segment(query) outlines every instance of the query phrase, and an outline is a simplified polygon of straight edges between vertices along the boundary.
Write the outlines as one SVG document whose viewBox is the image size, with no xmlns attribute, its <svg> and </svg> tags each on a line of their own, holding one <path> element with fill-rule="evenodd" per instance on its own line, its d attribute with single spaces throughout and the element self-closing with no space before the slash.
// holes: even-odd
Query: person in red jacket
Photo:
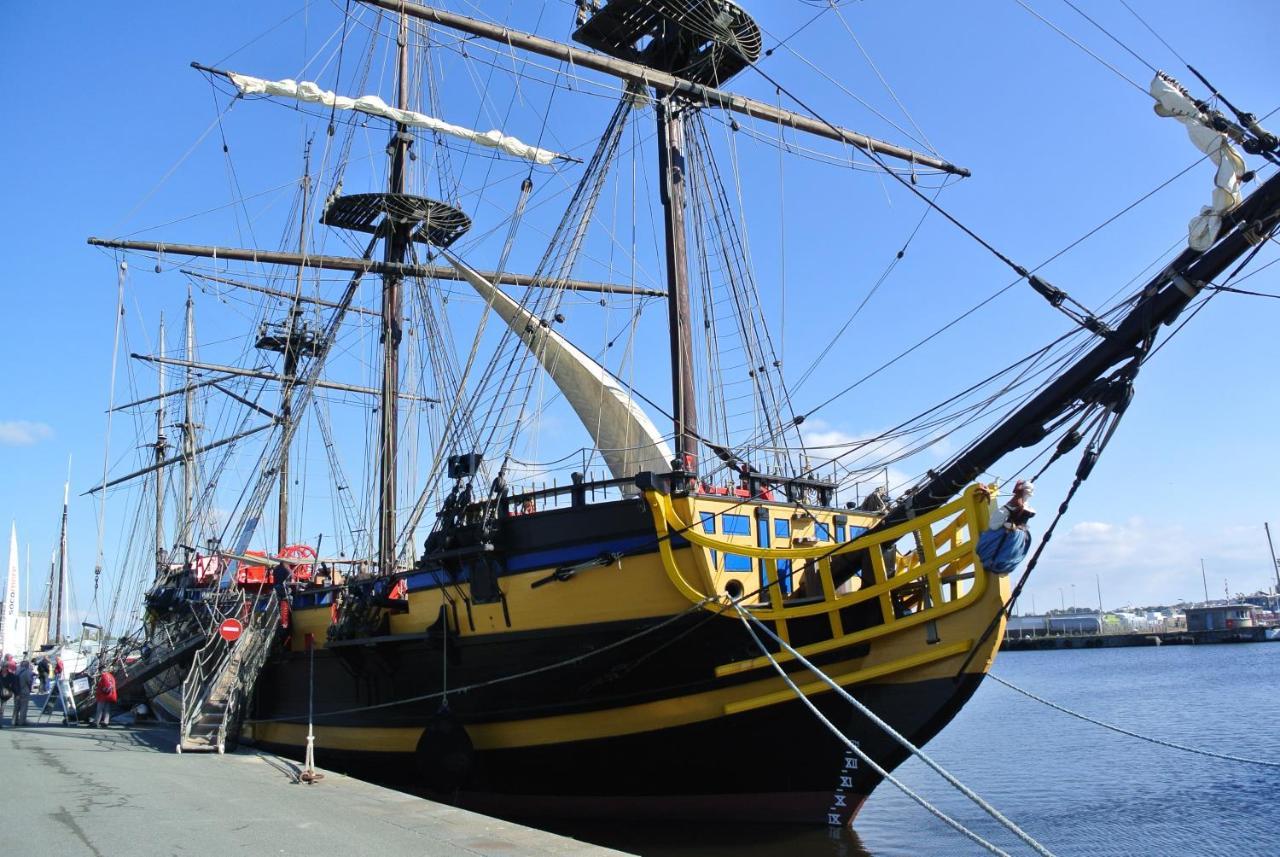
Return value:
<svg viewBox="0 0 1280 857">
<path fill-rule="evenodd" d="M 113 675 L 109 671 L 103 670 L 100 674 L 95 686 L 96 713 L 94 721 L 89 724 L 93 727 L 109 727 L 110 706 L 117 702 L 117 693 L 116 682 Z"/>
</svg>

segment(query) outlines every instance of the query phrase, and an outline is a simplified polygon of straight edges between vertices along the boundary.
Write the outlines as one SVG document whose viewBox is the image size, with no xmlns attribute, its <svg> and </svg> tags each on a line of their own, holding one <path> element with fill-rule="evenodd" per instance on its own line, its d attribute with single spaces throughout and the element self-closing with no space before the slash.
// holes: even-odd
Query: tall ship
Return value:
<svg viewBox="0 0 1280 857">
<path fill-rule="evenodd" d="M 1005 618 L 1056 521 L 1027 550 L 1022 481 L 1065 470 L 1063 511 L 1113 436 L 1144 363 L 1215 290 L 1231 287 L 1276 230 L 1280 206 L 1276 137 L 1223 97 L 1200 99 L 1167 74 L 1156 74 L 1149 93 L 1172 134 L 1179 120 L 1215 170 L 1214 204 L 1198 216 L 1182 246 L 1100 310 L 1002 252 L 949 209 L 940 191 L 969 172 L 941 156 L 846 128 L 768 72 L 774 48 L 749 5 L 721 0 L 594 0 L 545 4 L 542 26 L 397 0 L 351 2 L 303 68 L 245 68 L 235 60 L 192 63 L 216 110 L 206 135 L 221 148 L 233 202 L 214 211 L 233 219 L 243 243 L 191 243 L 140 235 L 88 239 L 112 257 L 122 300 L 150 270 L 188 287 L 180 336 L 160 334 L 131 356 L 160 380 L 112 410 L 133 417 L 142 459 L 105 475 L 91 491 L 132 514 L 132 537 L 114 561 L 115 648 L 102 656 L 122 673 L 121 688 L 180 721 L 180 751 L 222 750 L 240 741 L 495 812 L 846 824 L 909 751 L 882 724 L 920 747 L 955 718 L 992 666 Z M 789 209 L 742 147 L 856 168 L 991 256 L 1064 327 L 1049 345 L 991 360 L 990 341 L 953 344 L 892 392 L 859 401 L 881 428 L 865 437 L 824 441 L 815 426 L 863 383 L 952 326 L 888 320 L 905 332 L 891 354 L 835 337 L 807 372 L 783 364 L 774 280 L 755 271 L 752 247 L 777 233 L 746 228 L 757 208 Z M 834 269 L 806 264 L 805 277 L 827 277 L 823 311 L 852 322 L 862 309 Z M 739 94 L 736 81 L 762 74 L 774 101 Z M 279 242 L 259 247 L 255 216 L 269 210 Z M 828 243 L 835 254 L 857 224 L 830 222 Z M 245 114 L 261 117 L 268 140 L 243 139 Z M 271 184 L 262 173 L 282 167 L 298 177 Z"/>
</svg>

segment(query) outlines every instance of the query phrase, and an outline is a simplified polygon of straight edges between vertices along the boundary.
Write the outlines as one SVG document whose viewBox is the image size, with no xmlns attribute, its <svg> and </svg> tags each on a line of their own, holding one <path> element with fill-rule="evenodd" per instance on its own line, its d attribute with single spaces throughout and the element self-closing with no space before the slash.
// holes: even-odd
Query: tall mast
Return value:
<svg viewBox="0 0 1280 857">
<path fill-rule="evenodd" d="M 302 334 L 299 326 L 304 267 L 299 266 L 296 273 L 295 293 L 286 322 L 286 332 L 283 374 L 285 379 L 282 385 L 280 415 L 281 424 L 288 424 L 292 418 L 292 390 L 296 377 Z M 290 459 L 290 451 L 287 443 L 281 451 L 278 508 L 278 550 L 282 552 L 288 544 Z M 309 173 L 310 142 L 307 142 L 304 154 L 304 174 L 301 180 L 301 210 L 298 253 L 305 256 L 306 246 L 310 178 Z"/>
<path fill-rule="evenodd" d="M 54 614 L 56 611 L 56 595 L 58 588 L 57 582 L 58 576 L 58 550 L 51 550 L 50 561 L 50 571 L 46 589 L 47 593 L 45 602 L 46 624 L 46 643 L 52 645 L 57 642 L 54 636 L 55 624 Z"/>
<path fill-rule="evenodd" d="M 693 379 L 693 350 L 689 296 L 685 216 L 686 200 L 685 189 L 684 122 L 680 113 L 681 103 L 675 96 L 664 98 L 659 91 L 656 105 L 666 256 L 671 373 L 672 377 L 672 410 L 674 425 L 674 446 L 680 469 L 695 472 L 698 453 L 696 401 Z"/>
<path fill-rule="evenodd" d="M 1266 534 L 1269 547 L 1269 553 L 1271 568 L 1276 577 L 1276 594 L 1280 598 L 1280 559 L 1276 555 L 1269 526 L 1269 522 L 1264 522 L 1264 527 Z"/>
<path fill-rule="evenodd" d="M 54 642 L 60 645 L 63 639 L 64 604 L 66 597 L 67 557 L 67 534 L 70 476 L 70 457 L 68 467 L 68 479 L 64 486 L 64 501 L 61 520 L 60 539 L 57 566 L 57 577 L 55 599 L 56 624 Z"/>
<path fill-rule="evenodd" d="M 194 494 L 197 476 L 195 470 L 194 378 L 192 366 L 187 366 L 185 375 L 182 465 L 183 499 L 179 527 L 178 542 L 183 545 L 192 545 L 192 518 Z M 185 313 L 185 356 L 188 361 L 195 361 L 194 341 L 194 307 L 191 287 L 188 283 Z"/>
<path fill-rule="evenodd" d="M 381 339 L 383 344 L 383 360 L 380 405 L 380 481 L 378 544 L 378 567 L 384 574 L 393 571 L 396 554 L 396 472 L 397 452 L 399 347 L 402 335 L 402 290 L 403 276 L 398 272 L 383 275 Z M 406 191 L 406 167 L 408 150 L 413 139 L 406 125 L 398 123 L 389 148 L 390 160 L 388 191 L 390 195 L 403 195 Z M 397 105 L 402 111 L 409 108 L 408 52 L 409 18 L 403 12 L 399 15 Z M 388 217 L 384 261 L 393 264 L 404 263 L 413 224 Z"/>
<path fill-rule="evenodd" d="M 164 464 L 167 441 L 164 422 L 166 402 L 165 391 L 165 367 L 163 363 L 158 363 L 158 380 L 159 396 L 156 413 L 156 439 L 154 445 L 154 456 L 156 465 L 155 492 L 155 558 L 157 577 L 162 572 L 166 559 L 166 553 L 164 519 Z M 165 336 L 163 312 L 160 321 L 158 354 L 163 358 L 165 351 Z"/>
</svg>

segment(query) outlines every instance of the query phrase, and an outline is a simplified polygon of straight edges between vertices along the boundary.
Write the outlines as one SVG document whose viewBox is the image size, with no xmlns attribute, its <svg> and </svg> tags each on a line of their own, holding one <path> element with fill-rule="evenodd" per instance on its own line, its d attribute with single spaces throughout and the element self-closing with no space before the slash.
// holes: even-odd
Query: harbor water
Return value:
<svg viewBox="0 0 1280 857">
<path fill-rule="evenodd" d="M 1108 731 L 1063 714 L 988 679 L 951 725 L 926 748 L 926 752 L 1059 856 L 1120 857 L 1188 855 L 1280 855 L 1280 768 L 1238 763 L 1183 752 Z M 1248 644 L 1004 653 L 998 657 L 993 674 L 1061 705 L 1144 735 L 1231 755 L 1280 762 L 1280 644 Z M 556 830 L 648 857 L 765 857 L 910 857 L 988 853 L 943 824 L 887 782 L 877 789 L 857 819 L 854 831 L 715 825 L 577 825 Z M 955 818 L 1014 855 L 1033 853 L 917 760 L 910 761 L 896 773 L 907 784 Z"/>
</svg>

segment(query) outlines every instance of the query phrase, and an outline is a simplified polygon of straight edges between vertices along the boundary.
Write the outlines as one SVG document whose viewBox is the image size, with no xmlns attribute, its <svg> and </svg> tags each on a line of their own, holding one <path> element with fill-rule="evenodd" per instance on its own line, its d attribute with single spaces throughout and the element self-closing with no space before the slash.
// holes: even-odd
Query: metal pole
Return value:
<svg viewBox="0 0 1280 857">
<path fill-rule="evenodd" d="M 1201 557 L 1200 562 L 1202 574 L 1202 582 L 1204 589 L 1204 602 L 1207 607 L 1209 600 L 1207 585 L 1207 579 L 1205 571 L 1205 566 L 1204 559 Z"/>
<path fill-rule="evenodd" d="M 1264 522 L 1264 527 L 1268 542 L 1271 561 L 1276 577 L 1276 599 L 1280 602 L 1280 558 L 1277 558 L 1269 527 L 1269 523 Z"/>
<path fill-rule="evenodd" d="M 1100 585 L 1100 575 L 1095 573 L 1095 579 L 1097 590 L 1099 615 L 1098 613 L 1098 622 L 1099 634 L 1102 634 L 1103 622 L 1103 610 L 1102 597 Z"/>
</svg>

